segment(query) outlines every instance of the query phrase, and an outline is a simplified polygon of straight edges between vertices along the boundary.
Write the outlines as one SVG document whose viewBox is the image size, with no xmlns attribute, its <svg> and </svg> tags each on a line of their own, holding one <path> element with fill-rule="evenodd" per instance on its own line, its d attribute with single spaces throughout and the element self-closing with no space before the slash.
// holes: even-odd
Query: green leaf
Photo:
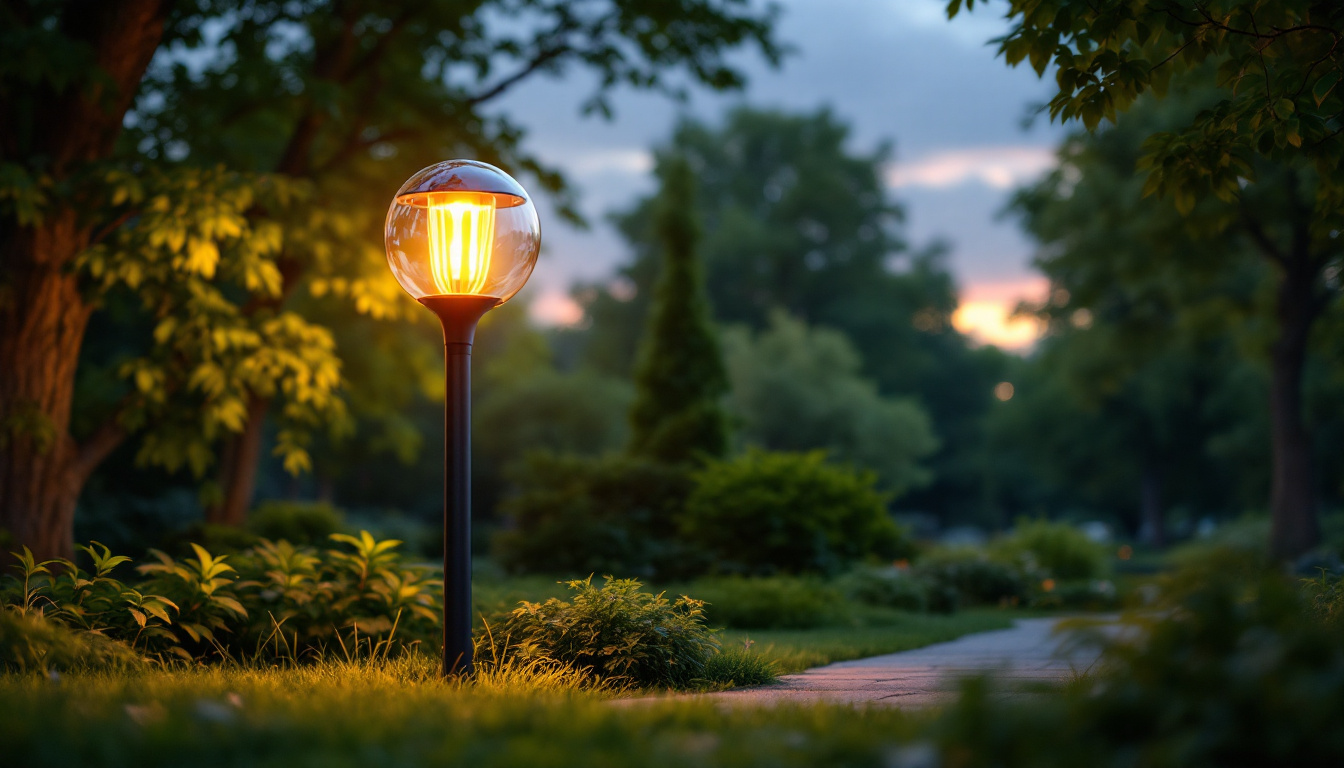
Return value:
<svg viewBox="0 0 1344 768">
<path fill-rule="evenodd" d="M 1312 95 L 1318 107 L 1321 105 L 1340 81 L 1344 74 L 1337 70 L 1327 73 L 1318 79 L 1312 91 Z"/>
</svg>

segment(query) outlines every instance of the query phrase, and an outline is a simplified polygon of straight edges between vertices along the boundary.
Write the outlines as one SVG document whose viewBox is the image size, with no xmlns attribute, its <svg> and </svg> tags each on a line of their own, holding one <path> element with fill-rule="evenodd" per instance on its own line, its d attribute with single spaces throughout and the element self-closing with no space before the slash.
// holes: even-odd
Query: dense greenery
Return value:
<svg viewBox="0 0 1344 768">
<path fill-rule="evenodd" d="M 663 185 L 654 214 L 654 225 L 661 252 L 661 269 L 634 373 L 637 395 L 631 409 L 631 454 L 671 463 L 697 462 L 723 456 L 728 448 L 728 427 L 721 400 L 729 387 L 715 330 L 712 326 L 700 261 L 693 170 L 683 158 L 667 158 L 659 170 Z"/>
<path fill-rule="evenodd" d="M 731 328 L 724 337 L 732 391 L 730 403 L 741 420 L 744 440 L 786 450 L 826 449 L 888 475 L 896 489 L 919 485 L 923 470 L 931 470 L 929 482 L 901 499 L 902 506 L 933 512 L 945 521 L 970 518 L 993 520 L 983 489 L 989 466 L 983 451 L 984 418 L 993 404 L 992 389 L 1001 378 L 1006 356 L 994 349 L 976 349 L 950 325 L 957 291 L 940 248 L 909 249 L 901 236 L 902 213 L 883 186 L 883 172 L 892 155 L 889 146 L 870 153 L 855 150 L 845 120 L 828 110 L 789 113 L 741 107 L 713 122 L 685 119 L 655 152 L 657 157 L 687 158 L 695 171 L 695 205 L 704 229 L 702 248 L 706 287 L 715 320 Z M 568 334 L 577 362 L 615 376 L 629 376 L 659 272 L 659 242 L 652 225 L 657 198 L 651 195 L 616 216 L 615 221 L 630 245 L 632 258 L 611 281 L 577 287 L 576 294 L 592 326 Z M 783 422 L 758 388 L 780 382 L 773 366 L 786 365 L 809 383 L 789 383 L 779 399 L 799 400 L 800 418 Z M 764 370 L 742 371 L 786 338 L 807 345 Z M 864 414 L 892 427 L 888 435 L 868 431 L 850 421 Z M 818 423 L 829 405 L 838 424 L 823 430 Z M 928 419 L 939 449 L 918 422 Z M 836 402 L 834 396 L 854 397 L 854 404 Z"/>
<path fill-rule="evenodd" d="M 215 0 L 50 3 L 22 0 L 0 10 L 6 56 L 0 70 L 0 249 L 7 265 L 0 288 L 0 367 L 32 375 L 0 379 L 0 525 L 44 556 L 71 553 L 73 509 L 83 484 L 116 447 L 138 433 L 141 460 L 202 475 L 216 463 L 220 471 L 209 506 L 214 521 L 238 525 L 251 501 L 258 461 L 272 445 L 293 472 L 309 468 L 314 435 L 342 424 L 349 408 L 340 394 L 343 355 L 380 357 L 414 377 L 417 359 L 350 344 L 339 351 L 330 327 L 314 321 L 324 305 L 388 319 L 420 312 L 390 281 L 376 236 L 388 196 L 412 170 L 444 156 L 469 155 L 502 164 L 558 195 L 561 208 L 573 215 L 563 178 L 527 153 L 518 127 L 488 106 L 515 85 L 543 73 L 582 70 L 599 79 L 585 109 L 609 114 L 608 95 L 617 85 L 672 93 L 691 83 L 718 90 L 740 86 L 743 78 L 726 54 L 749 45 L 774 62 L 773 12 L 733 1 L 533 3 L 364 0 L 360 2 Z M 117 308 L 97 320 L 119 325 L 120 349 L 89 348 L 80 366 L 84 338 L 99 307 Z M 365 427 L 386 416 L 377 386 L 362 387 Z M 76 373 L 98 385 L 94 396 L 76 392 Z M 280 428 L 267 438 L 268 416 Z"/>
<path fill-rule="evenodd" d="M 1271 443 L 1271 547 L 1278 558 L 1298 557 L 1320 543 L 1317 461 L 1305 399 L 1313 332 L 1341 310 L 1339 271 L 1344 255 L 1338 233 L 1344 221 L 1340 167 L 1344 159 L 1344 133 L 1340 129 L 1344 59 L 1338 44 L 1344 32 L 1344 8 L 1325 0 L 1173 0 L 1161 3 L 1078 0 L 1013 0 L 1006 11 L 1013 28 L 1000 42 L 1000 52 L 1011 66 L 1028 60 L 1040 76 L 1053 66 L 1057 91 L 1049 106 L 1051 117 L 1080 120 L 1092 132 L 1106 119 L 1132 131 L 1138 150 L 1135 165 L 1120 168 L 1127 177 L 1137 169 L 1143 179 L 1140 195 L 1161 197 L 1179 218 L 1176 223 L 1196 239 L 1222 239 L 1226 250 L 1245 251 L 1260 259 L 1268 272 L 1252 315 L 1261 327 L 1243 335 L 1243 345 L 1269 362 L 1268 408 Z M 1182 283 L 1218 284 L 1227 273 L 1206 274 L 1208 252 L 1198 249 L 1148 252 L 1130 262 L 1137 276 L 1150 279 L 1176 269 Z M 1158 124 L 1127 125 L 1143 101 L 1172 102 L 1184 109 Z M 1191 101 L 1186 89 L 1192 81 L 1213 83 L 1211 92 Z M 975 0 L 951 0 L 947 6 L 950 16 L 976 5 Z M 1094 229 L 1085 216 L 1073 216 L 1074 226 L 1083 233 Z M 1138 238 L 1120 237 L 1107 242 L 1128 249 Z M 1108 258 L 1110 248 L 1093 252 L 1093 261 Z M 1138 237 L 1151 222 L 1151 216 L 1139 219 Z M 1148 205 L 1147 212 L 1161 219 L 1162 208 Z"/>
<path fill-rule="evenodd" d="M 604 692 L 586 693 L 576 679 L 491 673 L 474 686 L 437 680 L 433 663 L 417 656 L 381 661 L 333 661 L 292 669 L 154 669 L 131 676 L 69 673 L 57 679 L 30 674 L 0 676 L 0 703 L 10 715 L 0 722 L 0 735 L 13 758 L 25 763 L 94 761 L 106 765 L 275 765 L 317 761 L 338 764 L 353 754 L 413 765 L 448 758 L 484 764 L 731 766 L 947 764 L 954 765 L 1066 766 L 1134 763 L 1159 766 L 1332 765 L 1344 755 L 1338 728 L 1342 674 L 1338 624 L 1315 611 L 1299 586 L 1243 560 L 1215 559 L 1168 582 L 1158 603 L 1133 618 L 1140 631 L 1097 639 L 1106 648 L 1102 662 L 1059 690 L 1032 696 L 1002 696 L 993 678 L 968 681 L 960 698 L 939 711 L 912 713 L 893 708 L 838 706 L 722 707 L 712 703 L 674 699 L 614 707 Z M 816 632 L 753 632 L 752 652 L 771 647 L 801 667 L 834 658 Z M 870 633 L 846 629 L 834 632 L 834 651 L 883 652 Z M 903 631 L 929 639 L 948 628 L 931 623 Z M 997 619 L 976 615 L 974 623 L 989 629 Z M 745 636 L 732 635 L 724 643 L 747 645 Z M 813 636 L 810 646 L 795 643 L 804 633 Z M 890 643 L 902 630 L 883 632 Z"/>
<path fill-rule="evenodd" d="M 821 572 L 831 574 L 864 557 L 890 558 L 908 555 L 913 544 L 887 514 L 884 496 L 875 489 L 876 476 L 829 464 L 821 452 L 803 454 L 750 450 L 741 457 L 708 465 L 696 474 L 696 482 L 679 522 L 682 535 L 694 548 L 709 555 L 715 571 L 752 574 Z"/>
</svg>

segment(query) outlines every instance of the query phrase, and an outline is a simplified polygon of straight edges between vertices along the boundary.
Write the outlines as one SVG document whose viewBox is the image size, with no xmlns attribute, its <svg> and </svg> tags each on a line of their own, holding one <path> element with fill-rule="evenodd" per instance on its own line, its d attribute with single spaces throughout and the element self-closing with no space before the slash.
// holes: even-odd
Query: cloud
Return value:
<svg viewBox="0 0 1344 768">
<path fill-rule="evenodd" d="M 994 147 L 976 147 L 938 152 L 908 163 L 897 163 L 887 168 L 886 181 L 891 188 L 923 187 L 940 189 L 975 183 L 1001 190 L 1008 190 L 1037 178 L 1056 164 L 1055 151 L 1049 147 L 1027 146 L 998 146 Z"/>
<path fill-rule="evenodd" d="M 573 173 L 580 175 L 591 175 L 612 172 L 640 175 L 649 173 L 654 167 L 654 158 L 650 151 L 642 149 L 609 149 L 586 152 L 580 152 L 567 159 L 566 164 Z"/>
</svg>

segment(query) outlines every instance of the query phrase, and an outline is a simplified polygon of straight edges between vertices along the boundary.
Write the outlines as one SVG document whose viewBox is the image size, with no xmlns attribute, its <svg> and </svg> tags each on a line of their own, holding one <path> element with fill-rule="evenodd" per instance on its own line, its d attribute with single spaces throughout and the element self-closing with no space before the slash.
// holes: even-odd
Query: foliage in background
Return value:
<svg viewBox="0 0 1344 768">
<path fill-rule="evenodd" d="M 805 629 L 846 623 L 849 611 L 839 591 L 820 580 L 780 576 L 763 578 L 732 577 L 705 578 L 695 581 L 690 589 L 703 603 L 706 620 L 714 626 L 741 629 Z"/>
<path fill-rule="evenodd" d="M 843 575 L 835 581 L 835 586 L 850 599 L 868 605 L 918 612 L 933 608 L 942 612 L 951 612 L 959 606 L 956 594 L 931 594 L 935 587 L 929 580 L 914 577 L 907 565 L 903 567 L 890 566 L 886 567 L 860 566 Z"/>
<path fill-rule="evenodd" d="M 1011 67 L 1028 60 L 1039 76 L 1053 68 L 1056 91 L 1049 104 L 1051 118 L 1080 120 L 1089 131 L 1097 131 L 1103 119 L 1122 125 L 1147 93 L 1156 102 L 1181 99 L 1180 86 L 1211 75 L 1215 91 L 1198 112 L 1159 127 L 1147 127 L 1135 168 L 1146 177 L 1140 195 L 1166 198 L 1193 237 L 1222 236 L 1259 257 L 1270 268 L 1265 291 L 1272 296 L 1257 315 L 1271 332 L 1250 347 L 1270 362 L 1269 415 L 1272 443 L 1271 550 L 1278 559 L 1297 558 L 1320 543 L 1318 486 L 1311 422 L 1305 408 L 1306 372 L 1313 333 L 1340 305 L 1344 245 L 1337 236 L 1344 223 L 1344 133 L 1341 129 L 1344 69 L 1344 7 L 1332 0 L 1174 0 L 1158 3 L 1081 0 L 1012 0 L 1007 7 L 1010 32 L 998 40 L 1000 53 Z M 1157 272 L 1167 267 L 1162 252 L 1153 252 L 1140 262 Z M 976 0 L 949 0 L 948 16 L 977 5 Z M 1178 251 L 1176 264 L 1199 263 L 1197 250 L 1193 259 Z"/>
<path fill-rule="evenodd" d="M 515 480 L 519 492 L 507 499 L 500 510 L 510 525 L 494 537 L 494 552 L 501 565 L 513 571 L 551 573 L 570 577 L 598 572 L 664 576 L 696 571 L 699 563 L 694 552 L 678 544 L 677 522 L 692 484 L 688 471 L 681 467 L 620 455 L 592 458 L 533 454 L 518 468 Z"/>
<path fill-rule="evenodd" d="M 706 230 L 702 248 L 710 304 L 717 322 L 766 332 L 773 314 L 780 311 L 812 326 L 842 333 L 859 353 L 862 377 L 874 381 L 882 397 L 912 397 L 924 408 L 943 447 L 926 461 L 933 483 L 902 502 L 914 509 L 928 510 L 945 519 L 987 516 L 983 484 L 988 465 L 982 446 L 983 419 L 994 402 L 991 393 L 1007 357 L 994 348 L 975 349 L 950 325 L 958 293 L 942 250 L 936 247 L 911 253 L 901 238 L 902 210 L 891 201 L 883 179 L 892 155 L 888 146 L 869 152 L 856 150 L 846 121 L 826 109 L 792 114 L 740 106 L 713 123 L 686 119 L 654 154 L 688 158 L 695 171 L 697 213 Z M 649 196 L 614 217 L 634 256 L 611 282 L 577 287 L 574 294 L 592 321 L 587 329 L 565 332 L 583 364 L 613 375 L 629 375 L 659 270 L 658 242 L 651 225 L 656 196 Z M 795 447 L 806 450 L 829 447 L 819 443 Z"/>
<path fill-rule="evenodd" d="M 720 646 L 705 622 L 702 602 L 683 596 L 673 600 L 643 592 L 637 580 L 607 578 L 601 586 L 593 586 L 591 577 L 567 583 L 573 594 L 570 602 L 553 598 L 543 603 L 525 602 L 501 622 L 490 627 L 492 640 L 505 654 L 550 660 L 581 670 L 589 670 L 599 680 L 621 687 L 683 688 L 705 678 L 707 662 Z"/>
<path fill-rule="evenodd" d="M 1020 604 L 1029 594 L 1028 578 L 1015 565 L 993 560 L 983 551 L 971 548 L 945 548 L 933 550 L 923 555 L 914 569 L 915 574 L 933 585 L 933 597 L 939 601 L 930 605 L 933 610 L 944 611 L 954 609 L 962 604 L 976 605 Z"/>
<path fill-rule="evenodd" d="M 341 512 L 328 502 L 304 502 L 272 500 L 258 505 L 249 515 L 247 527 L 250 532 L 261 538 L 276 541 L 284 540 L 300 546 L 314 546 L 326 543 L 332 535 L 342 531 L 344 522 Z"/>
<path fill-rule="evenodd" d="M 913 545 L 887 513 L 886 497 L 875 489 L 876 475 L 827 463 L 825 453 L 773 453 L 752 449 L 743 456 L 711 464 L 695 474 L 695 483 L 680 521 L 682 535 L 690 546 L 709 555 L 714 569 L 722 573 L 766 574 L 777 573 L 836 573 L 854 561 L 867 557 L 890 558 L 908 556 Z"/>
<path fill-rule="evenodd" d="M 1026 573 L 1042 572 L 1047 576 L 1062 580 L 1097 579 L 1109 574 L 1110 554 L 1105 547 L 1089 539 L 1085 533 L 1073 525 L 1043 520 L 1020 520 L 1012 530 L 995 541 L 991 547 L 992 556 L 1017 564 Z"/>
<path fill-rule="evenodd" d="M 774 451 L 799 451 L 823 449 L 834 459 L 878 472 L 883 488 L 896 496 L 928 484 L 932 477 L 923 462 L 939 447 L 927 411 L 911 398 L 883 398 L 872 381 L 860 375 L 863 363 L 852 343 L 842 333 L 824 328 L 813 328 L 778 311 L 772 315 L 767 329 L 754 335 L 745 327 L 731 328 L 724 336 L 725 359 L 731 384 L 728 404 L 742 443 Z"/>
<path fill-rule="evenodd" d="M 693 170 L 683 158 L 663 158 L 659 170 L 662 186 L 653 224 L 661 248 L 661 269 L 634 373 L 636 393 L 630 412 L 631 454 L 671 463 L 695 463 L 724 456 L 728 448 L 728 426 L 721 402 L 729 387 L 707 299 L 699 246 L 700 232 L 696 214 Z"/>
</svg>

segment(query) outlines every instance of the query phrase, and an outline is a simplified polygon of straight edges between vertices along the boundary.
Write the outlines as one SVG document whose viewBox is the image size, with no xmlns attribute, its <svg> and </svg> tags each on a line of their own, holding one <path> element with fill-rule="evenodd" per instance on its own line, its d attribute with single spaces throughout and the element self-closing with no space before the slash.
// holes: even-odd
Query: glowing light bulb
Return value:
<svg viewBox="0 0 1344 768">
<path fill-rule="evenodd" d="M 520 184 L 498 168 L 477 161 L 455 160 L 431 165 L 408 179 L 394 197 L 385 224 L 385 242 L 389 267 L 401 286 L 417 300 L 437 296 L 485 296 L 505 303 L 523 287 L 534 268 L 540 245 L 540 229 L 534 205 Z"/>
<path fill-rule="evenodd" d="M 489 275 L 493 246 L 496 208 L 494 195 L 469 193 L 436 195 L 428 204 L 428 222 L 431 271 L 435 284 L 443 294 L 480 294 Z"/>
</svg>

